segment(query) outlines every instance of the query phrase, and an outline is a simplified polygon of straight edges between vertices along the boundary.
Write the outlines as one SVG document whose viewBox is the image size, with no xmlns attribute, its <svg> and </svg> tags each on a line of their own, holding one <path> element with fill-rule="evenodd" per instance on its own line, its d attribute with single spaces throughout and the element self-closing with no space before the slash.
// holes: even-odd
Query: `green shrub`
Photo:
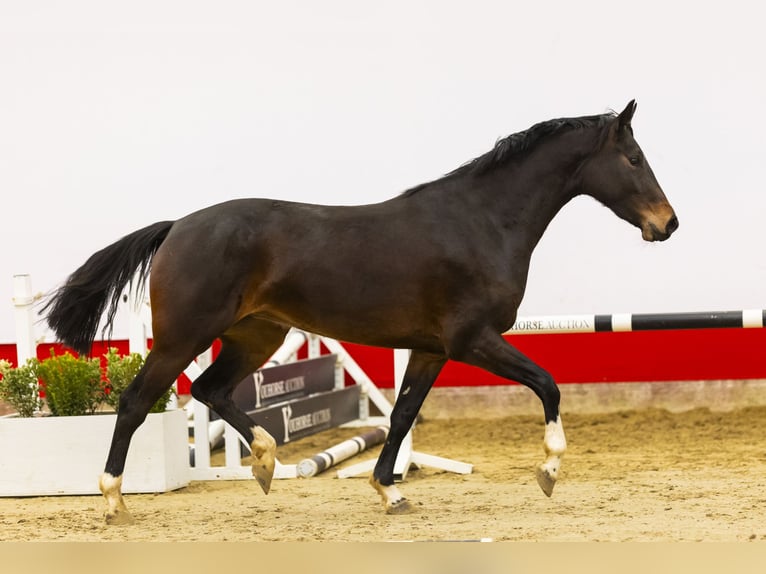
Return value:
<svg viewBox="0 0 766 574">
<path fill-rule="evenodd" d="M 104 402 L 118 412 L 119 400 L 122 393 L 133 380 L 145 362 L 143 357 L 137 353 L 133 353 L 120 357 L 116 348 L 110 348 L 105 356 L 107 365 L 104 389 Z M 164 412 L 171 397 L 174 393 L 172 386 L 153 406 L 150 410 L 151 413 L 157 413 Z"/>
<path fill-rule="evenodd" d="M 28 359 L 25 364 L 14 369 L 8 361 L 0 360 L 0 400 L 7 403 L 17 411 L 20 417 L 31 417 L 42 408 L 43 402 L 40 396 L 38 383 L 37 370 L 38 363 L 37 359 Z"/>
<path fill-rule="evenodd" d="M 37 368 L 37 373 L 44 387 L 46 402 L 50 411 L 53 416 L 75 416 L 95 413 L 102 401 L 103 395 L 100 363 L 99 359 L 89 359 L 85 357 L 76 358 L 68 352 L 57 357 L 51 348 L 51 357 L 40 362 Z"/>
<path fill-rule="evenodd" d="M 118 412 L 120 397 L 144 364 L 144 359 L 138 352 L 121 357 L 115 348 L 110 348 L 105 356 L 106 366 L 102 370 L 100 359 L 84 357 L 76 358 L 69 353 L 57 356 L 51 347 L 51 357 L 42 361 L 31 359 L 22 367 L 13 368 L 9 362 L 0 360 L 0 399 L 15 408 L 22 417 L 31 417 L 46 404 L 52 416 L 75 416 L 95 413 L 104 404 Z M 164 412 L 171 397 L 176 392 L 170 387 L 150 409 L 151 413 Z M 45 395 L 45 402 L 40 397 L 41 389 Z"/>
</svg>

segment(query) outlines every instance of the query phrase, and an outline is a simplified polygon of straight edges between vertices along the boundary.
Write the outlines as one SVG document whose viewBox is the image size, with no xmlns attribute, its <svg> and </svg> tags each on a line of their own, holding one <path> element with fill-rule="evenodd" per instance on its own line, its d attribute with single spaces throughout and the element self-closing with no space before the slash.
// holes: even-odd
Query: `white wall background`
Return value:
<svg viewBox="0 0 766 574">
<path fill-rule="evenodd" d="M 680 219 L 680 231 L 667 243 L 646 245 L 635 230 L 589 199 L 576 199 L 554 221 L 534 257 L 528 289 L 521 311 L 525 314 L 717 310 L 766 306 L 766 280 L 763 171 L 766 88 L 766 42 L 758 3 L 733 0 L 728 2 L 500 1 L 243 1 L 136 0 L 128 2 L 30 0 L 0 4 L 0 342 L 13 342 L 12 274 L 31 273 L 35 290 L 46 291 L 57 285 L 93 252 L 134 229 L 234 197 L 266 196 L 320 203 L 357 204 L 381 201 L 421 182 L 435 178 L 491 148 L 496 139 L 554 117 L 600 113 L 638 99 L 634 131 Z"/>
</svg>

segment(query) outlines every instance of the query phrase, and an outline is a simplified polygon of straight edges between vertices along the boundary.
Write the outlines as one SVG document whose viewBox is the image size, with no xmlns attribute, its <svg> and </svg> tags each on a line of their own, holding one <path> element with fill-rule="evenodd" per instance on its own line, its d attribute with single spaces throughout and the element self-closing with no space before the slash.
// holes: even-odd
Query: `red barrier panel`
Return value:
<svg viewBox="0 0 766 574">
<path fill-rule="evenodd" d="M 559 383 L 682 381 L 688 380 L 751 379 L 766 378 L 766 363 L 763 359 L 763 351 L 766 347 L 766 329 L 723 328 L 650 331 L 509 335 L 505 338 L 551 373 Z M 374 382 L 381 388 L 393 388 L 393 356 L 390 350 L 344 343 L 349 353 Z M 509 384 L 505 380 L 478 369 L 449 361 L 437 382 L 437 386 L 468 386 Z M 103 356 L 108 346 L 115 346 L 122 352 L 127 352 L 127 340 L 94 344 L 93 356 Z M 15 345 L 0 345 L 0 357 L 15 363 Z M 64 351 L 60 345 L 43 344 L 38 347 L 38 358 L 43 359 L 49 356 L 49 347 L 53 346 L 57 353 Z M 183 377 L 178 390 L 183 394 L 189 393 L 189 382 Z"/>
<path fill-rule="evenodd" d="M 510 335 L 505 338 L 544 368 L 560 383 L 683 381 L 689 380 L 750 379 L 766 378 L 766 363 L 763 359 L 763 351 L 766 347 L 766 329 L 713 329 L 520 335 Z M 393 365 L 392 352 L 370 347 L 346 344 L 348 351 L 377 385 L 384 388 L 393 387 Z M 508 381 L 479 369 L 455 362 L 448 362 L 437 381 L 437 386 L 503 385 Z"/>
</svg>

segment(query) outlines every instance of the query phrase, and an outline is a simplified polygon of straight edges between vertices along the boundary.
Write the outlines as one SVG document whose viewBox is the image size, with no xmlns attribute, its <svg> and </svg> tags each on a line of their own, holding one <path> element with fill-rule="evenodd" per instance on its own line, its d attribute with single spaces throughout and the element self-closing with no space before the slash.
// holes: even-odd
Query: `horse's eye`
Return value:
<svg viewBox="0 0 766 574">
<path fill-rule="evenodd" d="M 639 156 L 630 156 L 629 159 L 630 164 L 634 166 L 638 165 L 640 161 L 640 160 Z"/>
</svg>

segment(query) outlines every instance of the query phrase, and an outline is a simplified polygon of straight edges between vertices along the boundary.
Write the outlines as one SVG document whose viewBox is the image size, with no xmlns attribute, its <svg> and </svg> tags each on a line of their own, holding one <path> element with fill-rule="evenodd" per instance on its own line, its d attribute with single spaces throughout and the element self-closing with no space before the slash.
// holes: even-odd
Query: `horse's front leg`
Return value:
<svg viewBox="0 0 766 574">
<path fill-rule="evenodd" d="M 516 381 L 532 389 L 542 401 L 546 425 L 543 446 L 546 456 L 545 461 L 537 467 L 536 474 L 538 484 L 547 496 L 551 496 L 555 484 L 558 478 L 562 457 L 566 450 L 566 440 L 559 412 L 560 392 L 553 379 L 548 373 L 507 342 L 500 334 L 489 330 L 482 330 L 478 335 L 463 338 L 451 358 L 479 367 L 499 376 Z"/>
<path fill-rule="evenodd" d="M 390 419 L 390 430 L 370 479 L 371 484 L 381 497 L 384 508 L 388 514 L 402 514 L 410 512 L 412 508 L 407 499 L 402 496 L 399 490 L 394 484 L 394 466 L 402 442 L 412 426 L 426 396 L 446 361 L 446 356 L 412 351 L 403 379 L 400 393 L 396 399 Z"/>
</svg>

